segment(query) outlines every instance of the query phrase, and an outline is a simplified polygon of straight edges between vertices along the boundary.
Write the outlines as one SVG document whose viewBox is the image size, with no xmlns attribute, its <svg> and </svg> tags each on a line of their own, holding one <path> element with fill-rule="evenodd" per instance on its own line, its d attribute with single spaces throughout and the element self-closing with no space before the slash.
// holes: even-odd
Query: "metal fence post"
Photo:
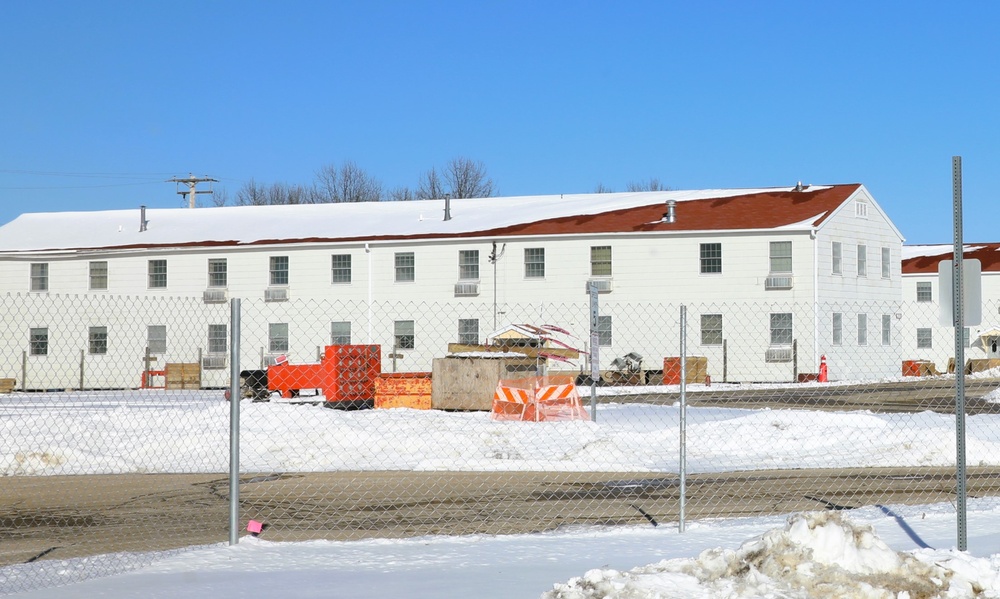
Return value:
<svg viewBox="0 0 1000 599">
<path fill-rule="evenodd" d="M 956 410 L 956 455 L 957 539 L 958 549 L 964 552 L 967 548 L 966 433 L 965 428 L 965 395 L 964 332 L 965 320 L 963 312 L 963 233 L 961 156 L 954 156 L 952 160 L 953 192 L 953 219 L 954 235 L 952 280 L 955 359 Z"/>
<path fill-rule="evenodd" d="M 679 532 L 685 532 L 686 484 L 686 376 L 687 372 L 686 357 L 687 350 L 686 343 L 686 330 L 687 326 L 686 305 L 680 305 L 680 390 L 679 437 Z"/>
<path fill-rule="evenodd" d="M 242 395 L 242 391 L 240 387 L 240 310 L 241 300 L 234 297 L 231 301 L 230 360 L 230 456 L 229 486 L 230 492 L 229 515 L 229 544 L 234 545 L 238 543 L 239 537 L 239 411 Z"/>
<path fill-rule="evenodd" d="M 591 374 L 590 397 L 591 419 L 593 422 L 597 422 L 597 409 L 596 386 L 600 376 L 599 349 L 599 333 L 598 329 L 599 319 L 599 297 L 597 287 L 591 283 L 589 286 L 590 308 L 590 366 Z"/>
</svg>

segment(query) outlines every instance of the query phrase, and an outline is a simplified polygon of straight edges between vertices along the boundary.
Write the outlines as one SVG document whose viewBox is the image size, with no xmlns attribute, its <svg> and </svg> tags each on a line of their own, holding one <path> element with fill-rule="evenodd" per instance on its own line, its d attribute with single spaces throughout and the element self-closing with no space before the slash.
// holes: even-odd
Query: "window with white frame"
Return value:
<svg viewBox="0 0 1000 599">
<path fill-rule="evenodd" d="M 932 302 L 932 283 L 928 281 L 926 282 L 916 282 L 916 288 L 917 302 Z"/>
<path fill-rule="evenodd" d="M 842 274 L 842 242 L 832 242 L 832 273 L 837 275 Z"/>
<path fill-rule="evenodd" d="M 863 346 L 867 345 L 867 332 L 868 334 L 867 325 L 868 323 L 867 318 L 867 314 L 857 314 L 857 342 L 859 346 Z"/>
<path fill-rule="evenodd" d="M 108 290 L 108 261 L 91 261 L 88 268 L 89 280 L 89 290 Z"/>
<path fill-rule="evenodd" d="M 891 279 L 891 251 L 889 247 L 883 247 L 881 250 L 881 275 L 883 279 Z"/>
<path fill-rule="evenodd" d="M 889 314 L 882 314 L 882 324 L 881 331 L 882 345 L 885 346 L 891 345 L 891 328 L 892 316 Z"/>
<path fill-rule="evenodd" d="M 102 355 L 107 353 L 108 345 L 108 338 L 107 327 L 103 326 L 94 326 L 88 328 L 88 346 L 89 354 L 98 355 Z"/>
<path fill-rule="evenodd" d="M 148 325 L 147 330 L 147 347 L 150 354 L 155 355 L 161 355 L 166 353 L 167 341 L 167 327 L 164 325 Z"/>
<path fill-rule="evenodd" d="M 331 324 L 331 345 L 350 345 L 352 341 L 351 321 L 333 321 Z"/>
<path fill-rule="evenodd" d="M 544 278 L 545 274 L 545 252 L 544 248 L 524 248 L 524 260 L 525 278 Z"/>
<path fill-rule="evenodd" d="M 411 282 L 415 281 L 415 256 L 413 252 L 398 252 L 394 254 L 395 282 Z"/>
<path fill-rule="evenodd" d="M 792 245 L 791 241 L 776 241 L 769 244 L 769 263 L 770 273 L 792 273 Z"/>
<path fill-rule="evenodd" d="M 208 260 L 208 287 L 219 288 L 223 288 L 227 287 L 228 281 L 227 262 L 227 258 L 213 258 Z"/>
<path fill-rule="evenodd" d="M 155 260 L 149 260 L 147 269 L 148 279 L 148 286 L 150 289 L 167 288 L 167 259 L 157 259 Z"/>
<path fill-rule="evenodd" d="M 598 345 L 601 347 L 608 347 L 612 346 L 613 336 L 613 327 L 612 316 L 608 315 L 599 315 L 597 318 Z"/>
<path fill-rule="evenodd" d="M 590 249 L 591 277 L 612 277 L 612 250 L 611 246 L 592 246 Z"/>
<path fill-rule="evenodd" d="M 722 273 L 722 243 L 702 243 L 700 246 L 700 272 L 703 274 L 711 274 Z"/>
<path fill-rule="evenodd" d="M 465 345 L 479 345 L 479 319 L 458 319 L 458 343 Z"/>
<path fill-rule="evenodd" d="M 702 314 L 700 319 L 701 339 L 701 345 L 715 346 L 722 345 L 723 339 L 723 328 L 722 330 L 723 319 L 722 314 Z"/>
<path fill-rule="evenodd" d="M 43 356 L 47 355 L 49 342 L 47 327 L 29 328 L 29 349 L 30 355 L 37 356 Z"/>
<path fill-rule="evenodd" d="M 268 328 L 268 352 L 272 353 L 287 352 L 289 348 L 289 329 L 287 323 L 269 323 Z"/>
<path fill-rule="evenodd" d="M 30 266 L 30 290 L 34 292 L 43 292 L 48 290 L 48 263 L 32 263 Z"/>
<path fill-rule="evenodd" d="M 274 286 L 284 286 L 289 284 L 289 256 L 271 256 L 269 259 L 269 285 Z"/>
<path fill-rule="evenodd" d="M 345 284 L 352 282 L 352 256 L 349 254 L 335 254 L 331 256 L 331 265 L 332 273 L 331 277 L 332 283 L 336 284 L 340 283 Z"/>
<path fill-rule="evenodd" d="M 932 328 L 919 328 L 916 330 L 917 342 L 917 348 L 932 348 Z"/>
<path fill-rule="evenodd" d="M 792 313 L 772 313 L 770 316 L 770 346 L 791 346 L 793 341 L 792 317 Z"/>
<path fill-rule="evenodd" d="M 479 250 L 459 250 L 459 280 L 477 280 L 480 278 L 479 265 Z"/>
<path fill-rule="evenodd" d="M 415 349 L 415 328 L 413 320 L 404 320 L 402 321 L 394 321 L 394 349 Z"/>
<path fill-rule="evenodd" d="M 838 346 L 843 344 L 843 317 L 842 313 L 832 313 L 832 344 Z"/>
<path fill-rule="evenodd" d="M 868 214 L 868 203 L 866 198 L 860 197 L 855 201 L 855 211 L 856 217 L 861 218 L 867 218 Z"/>
<path fill-rule="evenodd" d="M 208 342 L 207 351 L 211 354 L 225 354 L 228 350 L 228 330 L 226 324 L 208 324 Z"/>
<path fill-rule="evenodd" d="M 857 247 L 857 277 L 867 277 L 867 246 L 863 244 L 859 244 Z"/>
</svg>

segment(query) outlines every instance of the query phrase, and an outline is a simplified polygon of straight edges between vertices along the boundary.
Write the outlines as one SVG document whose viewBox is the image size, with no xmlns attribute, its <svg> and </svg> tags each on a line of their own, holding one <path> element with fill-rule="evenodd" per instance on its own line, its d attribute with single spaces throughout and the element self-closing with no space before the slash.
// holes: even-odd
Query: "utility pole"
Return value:
<svg viewBox="0 0 1000 599">
<path fill-rule="evenodd" d="M 174 182 L 178 184 L 182 183 L 188 186 L 188 191 L 180 190 L 177 193 L 188 199 L 190 208 L 196 208 L 197 184 L 205 182 L 218 182 L 218 180 L 207 177 L 195 177 L 190 174 L 187 178 L 179 178 L 175 177 L 166 181 L 170 182 Z M 203 190 L 202 193 L 212 194 L 213 190 L 210 188 L 207 190 Z"/>
</svg>

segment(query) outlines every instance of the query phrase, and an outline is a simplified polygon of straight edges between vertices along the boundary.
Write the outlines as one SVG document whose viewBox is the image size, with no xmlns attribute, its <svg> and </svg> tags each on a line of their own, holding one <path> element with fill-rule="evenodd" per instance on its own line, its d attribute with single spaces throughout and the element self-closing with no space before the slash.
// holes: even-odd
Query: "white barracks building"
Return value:
<svg viewBox="0 0 1000 599">
<path fill-rule="evenodd" d="M 712 380 L 750 381 L 789 380 L 793 358 L 802 372 L 816 372 L 820 355 L 827 355 L 833 378 L 898 375 L 904 345 L 900 334 L 902 235 L 862 184 L 779 188 L 674 191 L 395 202 L 104 211 L 25 214 L 0 228 L 0 283 L 7 302 L 0 348 L 0 377 L 26 378 L 29 388 L 77 387 L 82 363 L 86 364 L 86 387 L 137 387 L 146 346 L 164 362 L 202 362 L 202 386 L 226 386 L 228 298 L 263 306 L 243 321 L 242 367 L 256 367 L 263 353 L 286 353 L 295 362 L 315 361 L 317 347 L 333 342 L 382 344 L 383 371 L 391 370 L 390 353 L 409 371 L 430 370 L 431 359 L 447 355 L 447 342 L 485 342 L 492 331 L 536 318 L 589 340 L 588 284 L 597 285 L 607 342 L 600 352 L 603 369 L 616 357 L 634 351 L 652 358 L 650 368 L 673 351 L 675 334 L 649 336 L 649 305 L 689 306 L 690 355 L 706 356 Z M 676 325 L 673 307 L 665 318 Z"/>
</svg>

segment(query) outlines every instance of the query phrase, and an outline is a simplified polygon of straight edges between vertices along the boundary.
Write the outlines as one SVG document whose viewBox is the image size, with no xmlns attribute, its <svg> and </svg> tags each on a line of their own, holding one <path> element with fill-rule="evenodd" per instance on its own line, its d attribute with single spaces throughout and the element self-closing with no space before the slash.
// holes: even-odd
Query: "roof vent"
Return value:
<svg viewBox="0 0 1000 599">
<path fill-rule="evenodd" d="M 445 202 L 444 215 L 444 220 L 447 221 L 451 220 L 450 204 L 451 194 L 445 194 L 444 198 Z"/>
<path fill-rule="evenodd" d="M 148 222 L 146 218 L 146 205 L 142 205 L 140 208 L 140 225 L 139 232 L 143 232 L 147 230 Z"/>
<path fill-rule="evenodd" d="M 802 192 L 803 191 L 809 187 L 809 185 L 803 185 L 801 181 L 798 181 L 794 189 L 794 191 L 798 192 Z"/>
<path fill-rule="evenodd" d="M 676 219 L 676 200 L 666 200 L 666 211 L 663 216 L 662 222 L 669 223 L 674 223 Z"/>
</svg>

